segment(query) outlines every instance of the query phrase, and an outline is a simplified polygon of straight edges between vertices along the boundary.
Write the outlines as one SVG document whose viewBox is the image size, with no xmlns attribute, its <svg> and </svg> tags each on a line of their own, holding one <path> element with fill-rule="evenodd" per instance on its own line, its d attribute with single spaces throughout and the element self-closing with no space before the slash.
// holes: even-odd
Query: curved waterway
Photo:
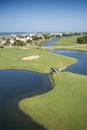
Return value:
<svg viewBox="0 0 87 130">
<path fill-rule="evenodd" d="M 18 104 L 19 103 L 17 102 L 26 97 L 30 97 L 35 95 L 44 93 L 48 91 L 52 88 L 52 85 L 48 74 L 42 74 L 34 72 L 29 71 L 15 70 L 0 70 L 0 130 L 45 130 L 45 128 L 41 126 L 40 125 L 35 123 L 32 119 L 26 116 L 23 112 L 19 110 Z"/>
<path fill-rule="evenodd" d="M 48 47 L 49 45 L 49 47 L 55 45 L 53 44 L 59 41 L 59 38 L 52 38 L 54 39 L 49 40 L 51 41 L 45 42 L 41 45 L 44 47 Z"/>
<path fill-rule="evenodd" d="M 68 71 L 74 73 L 83 75 L 87 75 L 87 52 L 74 51 L 62 50 L 51 50 L 50 52 L 63 55 L 66 56 L 72 57 L 77 59 L 77 63 L 76 63 L 72 65 L 71 65 L 64 70 L 62 71 Z M 59 39 L 57 38 L 55 38 L 50 41 L 43 44 L 43 47 L 46 46 L 48 47 L 53 45 L 54 43 L 59 41 Z"/>
<path fill-rule="evenodd" d="M 62 71 L 68 71 L 74 73 L 83 75 L 87 75 L 87 52 L 74 51 L 62 50 L 51 50 L 50 52 L 63 55 L 66 56 L 72 57 L 77 59 L 77 62 L 76 63 L 71 65 L 64 70 Z"/>
</svg>

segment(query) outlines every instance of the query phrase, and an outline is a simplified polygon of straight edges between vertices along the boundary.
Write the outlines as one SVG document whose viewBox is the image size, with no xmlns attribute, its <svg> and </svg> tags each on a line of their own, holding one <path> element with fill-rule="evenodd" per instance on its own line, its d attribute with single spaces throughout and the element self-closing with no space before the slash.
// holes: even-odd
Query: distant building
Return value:
<svg viewBox="0 0 87 130">
<path fill-rule="evenodd" d="M 16 39 L 17 40 L 23 41 L 24 42 L 28 42 L 26 41 L 30 40 L 32 41 L 32 37 L 28 36 L 19 35 L 21 36 L 17 36 Z"/>
<path fill-rule="evenodd" d="M 25 37 L 21 35 L 19 36 L 18 37 L 17 35 L 16 40 L 20 40 L 21 41 L 26 42 L 26 37 Z"/>
<path fill-rule="evenodd" d="M 16 35 L 15 34 L 11 34 L 11 38 L 15 39 L 16 37 Z"/>
<path fill-rule="evenodd" d="M 6 43 L 6 40 L 2 39 L 0 39 L 0 44 L 3 45 Z"/>
<path fill-rule="evenodd" d="M 14 39 L 10 39 L 10 45 L 14 44 L 15 42 L 15 40 Z"/>
<path fill-rule="evenodd" d="M 44 36 L 42 34 L 38 34 L 38 37 L 40 37 L 44 40 L 45 40 Z"/>
<path fill-rule="evenodd" d="M 26 38 L 27 41 L 30 40 L 32 41 L 32 37 L 28 36 Z"/>
</svg>

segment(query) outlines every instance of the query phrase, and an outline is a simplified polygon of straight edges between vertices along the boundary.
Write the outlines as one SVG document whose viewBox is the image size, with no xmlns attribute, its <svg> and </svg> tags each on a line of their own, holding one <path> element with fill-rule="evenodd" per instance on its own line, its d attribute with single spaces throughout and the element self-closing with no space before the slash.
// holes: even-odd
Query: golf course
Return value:
<svg viewBox="0 0 87 130">
<path fill-rule="evenodd" d="M 87 90 L 86 86 L 87 82 L 87 76 L 75 74 L 68 72 L 62 72 L 60 73 L 54 74 L 53 76 L 55 84 L 54 89 L 49 92 L 43 95 L 34 97 L 30 99 L 27 99 L 27 98 L 23 100 L 19 103 L 19 106 L 21 109 L 23 111 L 28 115 L 32 117 L 34 120 L 40 124 L 43 124 L 44 127 L 48 129 L 46 130 L 86 130 L 87 128 L 87 106 L 86 101 L 87 103 Z M 58 43 L 60 46 L 60 43 L 63 43 L 63 47 L 66 43 L 67 45 L 68 46 L 74 45 L 72 46 L 72 47 L 77 49 L 77 46 L 81 49 L 81 45 L 76 45 L 76 43 L 73 44 L 73 42 L 71 42 L 73 38 L 68 38 L 65 40 L 65 44 L 60 40 Z M 69 62 L 72 59 L 71 64 L 75 63 L 75 59 L 69 58 L 71 59 L 67 62 L 66 60 L 68 59 L 63 60 L 62 58 L 66 58 L 68 57 L 63 57 L 58 61 L 58 65 L 54 63 L 54 64 L 59 66 L 65 66 L 64 64 Z M 62 63 L 63 64 L 59 63 L 62 59 Z M 74 42 L 75 40 L 76 36 L 75 38 L 74 36 Z M 69 41 L 68 44 L 67 43 L 67 40 Z M 83 51 L 85 49 L 84 47 Z"/>
<path fill-rule="evenodd" d="M 18 105 L 21 111 L 27 116 L 28 116 L 40 125 L 41 125 L 48 130 L 87 130 L 87 76 L 85 75 L 76 74 L 69 72 L 63 72 L 63 71 L 59 73 L 54 73 L 52 76 L 54 83 L 53 89 L 52 89 L 48 92 L 44 94 L 35 96 L 30 98 L 25 98 L 19 101 Z M 1 48 L 0 51 L 0 70 L 9 70 L 7 69 L 16 70 L 29 70 L 41 73 L 47 73 L 49 74 L 51 72 L 50 67 L 55 66 L 57 66 L 62 69 L 62 70 L 71 65 L 76 63 L 77 59 L 49 52 L 48 49 L 38 48 L 30 48 L 24 49 L 17 47 L 12 47 L 7 48 Z M 62 39 L 57 43 L 56 42 L 54 47 L 55 49 L 59 49 L 63 47 L 69 50 L 76 50 L 87 51 L 87 44 L 83 45 L 80 45 L 76 43 L 75 42 L 76 37 L 72 38 L 66 38 L 66 40 Z M 66 41 L 65 42 L 65 44 L 61 41 L 62 40 Z M 72 39 L 74 39 L 73 42 L 72 41 L 71 43 Z M 67 43 L 67 39 L 69 40 Z M 51 77 L 50 75 L 50 79 L 51 81 Z"/>
</svg>

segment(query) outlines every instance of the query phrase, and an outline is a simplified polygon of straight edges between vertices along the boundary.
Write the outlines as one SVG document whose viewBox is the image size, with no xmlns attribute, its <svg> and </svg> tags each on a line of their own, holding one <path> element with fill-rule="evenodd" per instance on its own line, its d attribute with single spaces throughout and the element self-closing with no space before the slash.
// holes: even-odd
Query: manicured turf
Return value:
<svg viewBox="0 0 87 130">
<path fill-rule="evenodd" d="M 76 41 L 77 38 L 83 36 L 82 34 L 78 36 L 62 37 L 61 37 L 59 41 L 54 44 L 53 49 L 57 49 L 62 50 L 62 49 L 67 50 L 72 50 L 83 51 L 87 51 L 87 44 L 78 44 Z"/>
<path fill-rule="evenodd" d="M 28 115 L 29 115 L 37 122 L 44 125 L 47 129 L 48 130 L 87 130 L 87 76 L 83 76 L 69 73 L 67 73 L 61 72 L 63 73 L 55 74 L 54 76 L 55 84 L 55 88 L 51 91 L 43 95 L 35 97 L 29 99 L 27 98 L 23 100 L 19 103 L 19 105 L 22 111 L 23 111 Z"/>
<path fill-rule="evenodd" d="M 81 35 L 79 36 L 75 36 L 65 37 L 61 37 L 59 41 L 54 44 L 54 46 L 78 46 L 78 47 L 82 44 L 78 44 L 76 41 L 77 38 L 83 36 Z"/>
<path fill-rule="evenodd" d="M 55 54 L 51 54 L 51 53 L 45 50 L 41 49 L 27 49 L 11 48 L 3 48 L 5 49 L 0 49 L 0 69 L 23 69 L 36 71 L 40 72 L 49 73 L 50 71 L 50 67 L 53 66 L 58 66 L 63 67 L 73 63 L 74 62 L 76 61 L 74 59 L 73 62 L 70 58 L 66 58 L 62 56 L 59 56 Z M 24 57 L 31 56 L 33 55 L 39 55 L 40 57 L 39 59 L 35 59 L 30 61 L 23 61 L 22 58 Z"/>
</svg>

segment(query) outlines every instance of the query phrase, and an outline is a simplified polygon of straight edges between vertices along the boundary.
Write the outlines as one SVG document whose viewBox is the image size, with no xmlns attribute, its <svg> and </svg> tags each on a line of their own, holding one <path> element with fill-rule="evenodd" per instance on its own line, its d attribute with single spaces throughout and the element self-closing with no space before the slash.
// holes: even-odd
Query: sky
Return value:
<svg viewBox="0 0 87 130">
<path fill-rule="evenodd" d="M 0 0 L 0 32 L 87 32 L 87 0 Z"/>
</svg>

